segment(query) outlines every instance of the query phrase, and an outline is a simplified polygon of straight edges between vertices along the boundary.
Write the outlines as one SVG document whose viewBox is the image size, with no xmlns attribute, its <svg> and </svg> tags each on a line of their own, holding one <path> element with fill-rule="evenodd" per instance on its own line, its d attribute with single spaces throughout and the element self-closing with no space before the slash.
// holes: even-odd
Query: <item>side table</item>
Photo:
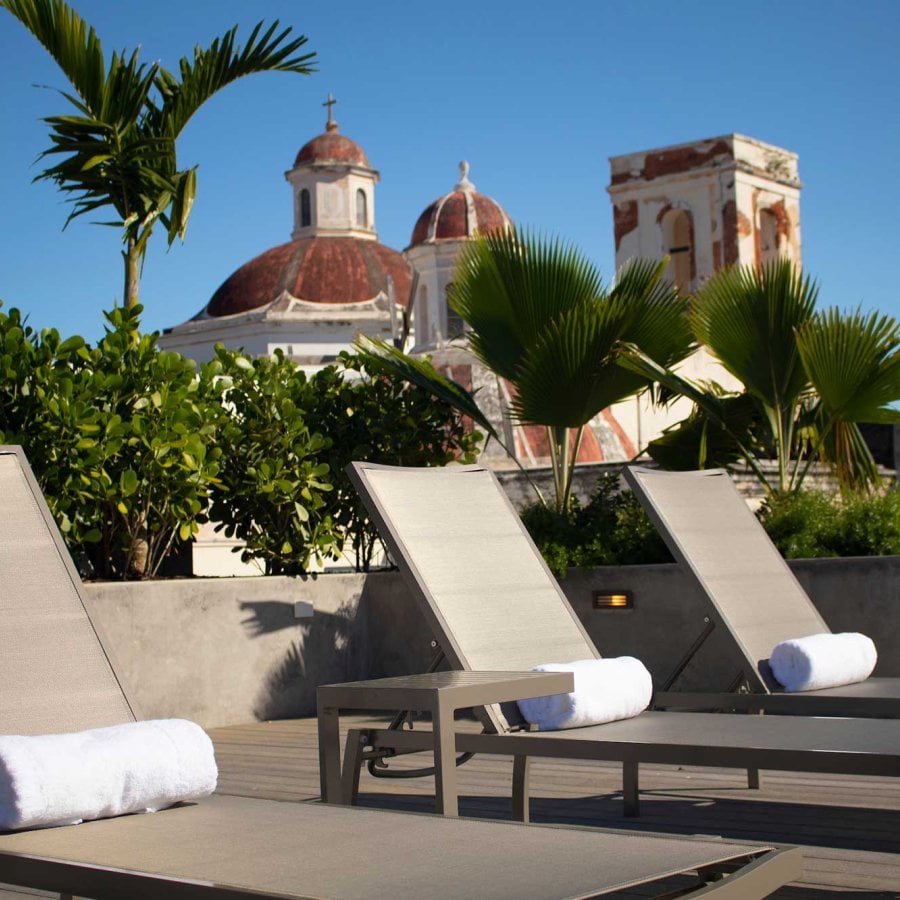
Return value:
<svg viewBox="0 0 900 900">
<path fill-rule="evenodd" d="M 322 801 L 332 803 L 342 803 L 339 719 L 340 709 L 430 712 L 432 717 L 434 749 L 436 796 L 436 812 L 451 816 L 458 816 L 458 798 L 456 782 L 454 713 L 459 709 L 569 692 L 574 689 L 574 678 L 571 672 L 554 673 L 450 671 L 321 686 L 317 690 L 319 760 Z"/>
</svg>

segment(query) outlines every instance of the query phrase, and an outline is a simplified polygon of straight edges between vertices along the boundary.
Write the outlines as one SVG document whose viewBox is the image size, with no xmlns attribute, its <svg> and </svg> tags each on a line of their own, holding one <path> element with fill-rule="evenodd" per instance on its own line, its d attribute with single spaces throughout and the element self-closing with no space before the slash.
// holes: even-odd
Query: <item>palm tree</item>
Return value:
<svg viewBox="0 0 900 900">
<path fill-rule="evenodd" d="M 460 255 L 448 301 L 466 323 L 469 348 L 486 367 L 509 382 L 513 390 L 512 414 L 518 422 L 547 427 L 558 512 L 568 510 L 573 468 L 585 426 L 601 410 L 649 387 L 648 378 L 616 365 L 616 349 L 620 341 L 634 343 L 659 364 L 670 367 L 688 355 L 693 345 L 684 315 L 685 307 L 674 288 L 661 279 L 667 262 L 638 261 L 626 268 L 612 288 L 605 288 L 596 269 L 577 249 L 561 241 L 512 230 L 482 236 L 467 244 Z M 453 396 L 463 390 L 442 377 L 436 381 L 427 362 L 411 360 L 392 347 L 368 341 L 364 346 L 395 372 L 420 384 L 431 381 L 431 387 L 471 416 L 474 399 L 466 393 L 462 404 Z M 483 415 L 475 420 L 499 439 Z"/>
<path fill-rule="evenodd" d="M 900 412 L 888 405 L 900 398 L 900 332 L 896 321 L 886 315 L 813 311 L 819 288 L 790 261 L 781 259 L 763 267 L 745 266 L 726 270 L 712 278 L 693 300 L 689 319 L 694 335 L 744 387 L 744 392 L 729 394 L 716 385 L 695 385 L 660 367 L 634 348 L 621 359 L 624 366 L 658 380 L 674 393 L 695 401 L 695 414 L 648 447 L 651 456 L 667 466 L 722 465 L 742 457 L 769 493 L 789 493 L 799 489 L 813 459 L 824 459 L 834 466 L 844 490 L 875 485 L 878 473 L 856 423 L 900 421 Z M 777 479 L 772 481 L 759 464 L 759 457 L 773 454 L 777 462 Z"/>
<path fill-rule="evenodd" d="M 103 223 L 122 229 L 125 276 L 124 301 L 127 306 L 137 305 L 140 271 L 153 227 L 159 221 L 166 230 L 169 246 L 178 237 L 183 239 L 196 192 L 196 166 L 179 170 L 176 158 L 176 139 L 205 100 L 238 78 L 261 71 L 283 71 L 309 75 L 315 54 L 296 55 L 307 40 L 303 35 L 289 40 L 290 28 L 280 30 L 278 21 L 264 29 L 264 22 L 256 24 L 243 48 L 236 43 L 236 27 L 205 48 L 195 47 L 193 58 L 181 58 L 177 76 L 156 63 L 139 63 L 137 49 L 130 54 L 113 52 L 107 62 L 97 33 L 63 0 L 0 0 L 0 5 L 18 19 L 48 51 L 71 84 L 74 93 L 60 92 L 74 108 L 74 114 L 47 117 L 52 144 L 40 157 L 57 160 L 36 177 L 55 182 L 74 204 L 66 224 L 76 217 L 110 207 L 116 220 Z"/>
<path fill-rule="evenodd" d="M 877 484 L 878 476 L 871 454 L 857 426 L 861 422 L 893 424 L 900 422 L 900 410 L 889 405 L 900 400 L 900 326 L 892 317 L 875 313 L 864 315 L 859 309 L 844 316 L 835 308 L 816 315 L 797 331 L 797 346 L 803 365 L 818 396 L 817 415 L 821 457 L 832 464 L 844 494 L 856 487 Z"/>
</svg>

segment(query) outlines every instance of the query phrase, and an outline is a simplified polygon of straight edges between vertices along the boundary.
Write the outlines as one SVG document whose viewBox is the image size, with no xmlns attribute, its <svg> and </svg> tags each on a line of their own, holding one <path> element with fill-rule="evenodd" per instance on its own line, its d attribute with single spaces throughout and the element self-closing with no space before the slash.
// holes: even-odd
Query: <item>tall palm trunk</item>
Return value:
<svg viewBox="0 0 900 900">
<path fill-rule="evenodd" d="M 125 271 L 123 303 L 127 309 L 138 305 L 139 289 L 140 255 L 137 248 L 137 241 L 132 237 L 128 237 L 126 245 L 126 250 L 122 253 Z"/>
</svg>

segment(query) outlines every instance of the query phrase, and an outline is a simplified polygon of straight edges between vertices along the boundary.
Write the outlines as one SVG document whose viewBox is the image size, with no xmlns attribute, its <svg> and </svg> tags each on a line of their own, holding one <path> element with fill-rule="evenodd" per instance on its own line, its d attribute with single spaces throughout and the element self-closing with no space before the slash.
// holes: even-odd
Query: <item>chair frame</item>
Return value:
<svg viewBox="0 0 900 900">
<path fill-rule="evenodd" d="M 0 883 L 56 892 L 66 900 L 85 895 L 101 900 L 164 897 L 174 900 L 295 900 L 311 896 L 420 896 L 424 884 L 430 896 L 459 896 L 459 873 L 474 873 L 480 884 L 514 883 L 534 896 L 530 878 L 541 878 L 555 846 L 576 865 L 547 877 L 547 897 L 599 896 L 627 886 L 648 885 L 677 874 L 697 874 L 694 897 L 762 897 L 800 876 L 803 861 L 797 848 L 551 826 L 520 826 L 509 822 L 470 821 L 434 816 L 214 795 L 207 800 L 146 815 L 125 816 L 75 825 L 0 834 Z M 108 647 L 103 648 L 96 623 L 91 622 L 78 575 L 20 446 L 0 446 L 0 478 L 10 476 L 9 457 L 24 480 L 23 502 L 35 506 L 23 511 L 14 530 L 25 527 L 31 540 L 52 538 L 46 585 L 31 578 L 16 585 L 17 568 L 5 573 L 0 595 L 0 633 L 5 651 L 16 650 L 9 639 L 22 631 L 4 632 L 4 625 L 30 611 L 29 601 L 40 590 L 45 620 L 57 597 L 51 583 L 66 587 L 66 616 L 72 608 L 79 622 L 75 674 L 48 689 L 41 681 L 41 703 L 50 718 L 72 706 L 68 689 L 86 664 L 110 665 L 112 690 L 103 695 L 113 717 L 133 720 L 136 706 L 128 700 Z M 21 714 L 27 684 L 0 694 L 0 723 L 29 723 L 29 716 Z M 406 846 L 418 840 L 426 848 L 403 860 L 405 880 L 398 880 L 396 862 L 384 854 L 384 845 Z M 55 648 L 37 624 L 32 628 L 26 654 L 54 653 Z M 630 855 L 633 861 L 620 869 L 620 883 L 611 873 L 620 855 Z M 79 711 L 81 728 L 94 728 L 93 713 Z M 344 842 L 347 835 L 377 834 L 378 840 Z M 8 655 L 3 677 L 10 678 L 15 654 Z M 669 858 L 665 865 L 654 860 L 654 851 Z M 503 882 L 497 882 L 496 872 L 511 869 Z M 14 564 L 16 550 L 1 558 Z M 328 851 L 315 852 L 316 837 Z M 9 500 L 0 494 L 0 508 Z M 15 541 L 9 529 L 4 540 Z"/>
<path fill-rule="evenodd" d="M 705 576 L 703 563 L 695 558 L 667 519 L 664 501 L 652 491 L 652 480 L 688 483 L 696 496 L 715 478 L 717 486 L 729 485 L 725 498 L 746 508 L 746 503 L 725 469 L 672 472 L 628 465 L 623 471 L 626 482 L 642 505 L 681 569 L 691 579 L 708 603 L 709 624 L 705 632 L 707 636 L 715 628 L 724 629 L 732 636 L 742 658 L 732 683 L 737 689 L 714 691 L 682 691 L 665 688 L 654 695 L 654 709 L 712 709 L 725 711 L 774 713 L 779 715 L 832 716 L 866 718 L 900 718 L 900 678 L 873 677 L 857 684 L 798 693 L 786 692 L 774 679 L 766 659 L 754 660 L 728 607 Z M 803 604 L 801 614 L 823 634 L 830 630 L 799 582 L 759 524 L 748 512 L 745 520 L 750 528 L 755 528 L 771 547 L 773 570 L 779 570 L 786 587 L 782 603 Z M 783 631 L 776 641 L 804 636 Z M 697 641 L 688 656 L 696 654 L 703 642 Z M 690 660 L 686 657 L 680 669 Z"/>
<path fill-rule="evenodd" d="M 514 818 L 528 821 L 530 759 L 534 757 L 583 759 L 622 762 L 624 812 L 631 817 L 639 814 L 639 768 L 642 763 L 740 768 L 748 771 L 750 787 L 759 787 L 759 769 L 842 774 L 900 776 L 900 722 L 871 720 L 845 725 L 839 720 L 814 720 L 707 713 L 646 712 L 633 719 L 557 732 L 519 731 L 507 708 L 485 707 L 476 710 L 486 730 L 482 734 L 457 733 L 457 752 L 508 755 L 514 758 L 512 794 Z M 433 595 L 386 506 L 370 482 L 380 472 L 441 473 L 455 478 L 471 474 L 486 478 L 502 498 L 519 531 L 519 538 L 527 542 L 556 592 L 563 615 L 569 614 L 583 634 L 587 650 L 599 655 L 493 473 L 487 467 L 476 465 L 429 470 L 353 462 L 345 470 L 360 494 L 390 552 L 452 668 L 471 670 L 465 651 L 447 625 L 438 599 Z M 358 792 L 359 766 L 362 760 L 424 750 L 433 745 L 431 736 L 385 729 L 362 729 L 348 736 L 344 776 L 344 802 L 353 802 Z M 435 514 L 447 517 L 446 507 Z M 655 731 L 664 737 L 654 740 Z"/>
</svg>

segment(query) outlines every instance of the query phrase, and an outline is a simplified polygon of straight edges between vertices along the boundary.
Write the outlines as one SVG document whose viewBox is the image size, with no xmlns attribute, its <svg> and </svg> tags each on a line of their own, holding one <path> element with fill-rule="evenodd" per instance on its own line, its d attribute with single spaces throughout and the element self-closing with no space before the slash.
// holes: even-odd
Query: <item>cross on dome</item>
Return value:
<svg viewBox="0 0 900 900">
<path fill-rule="evenodd" d="M 326 132 L 334 132 L 338 130 L 338 124 L 334 118 L 332 108 L 338 101 L 333 96 L 331 92 L 329 92 L 327 100 L 322 105 L 328 107 L 328 116 L 326 124 Z"/>
</svg>

